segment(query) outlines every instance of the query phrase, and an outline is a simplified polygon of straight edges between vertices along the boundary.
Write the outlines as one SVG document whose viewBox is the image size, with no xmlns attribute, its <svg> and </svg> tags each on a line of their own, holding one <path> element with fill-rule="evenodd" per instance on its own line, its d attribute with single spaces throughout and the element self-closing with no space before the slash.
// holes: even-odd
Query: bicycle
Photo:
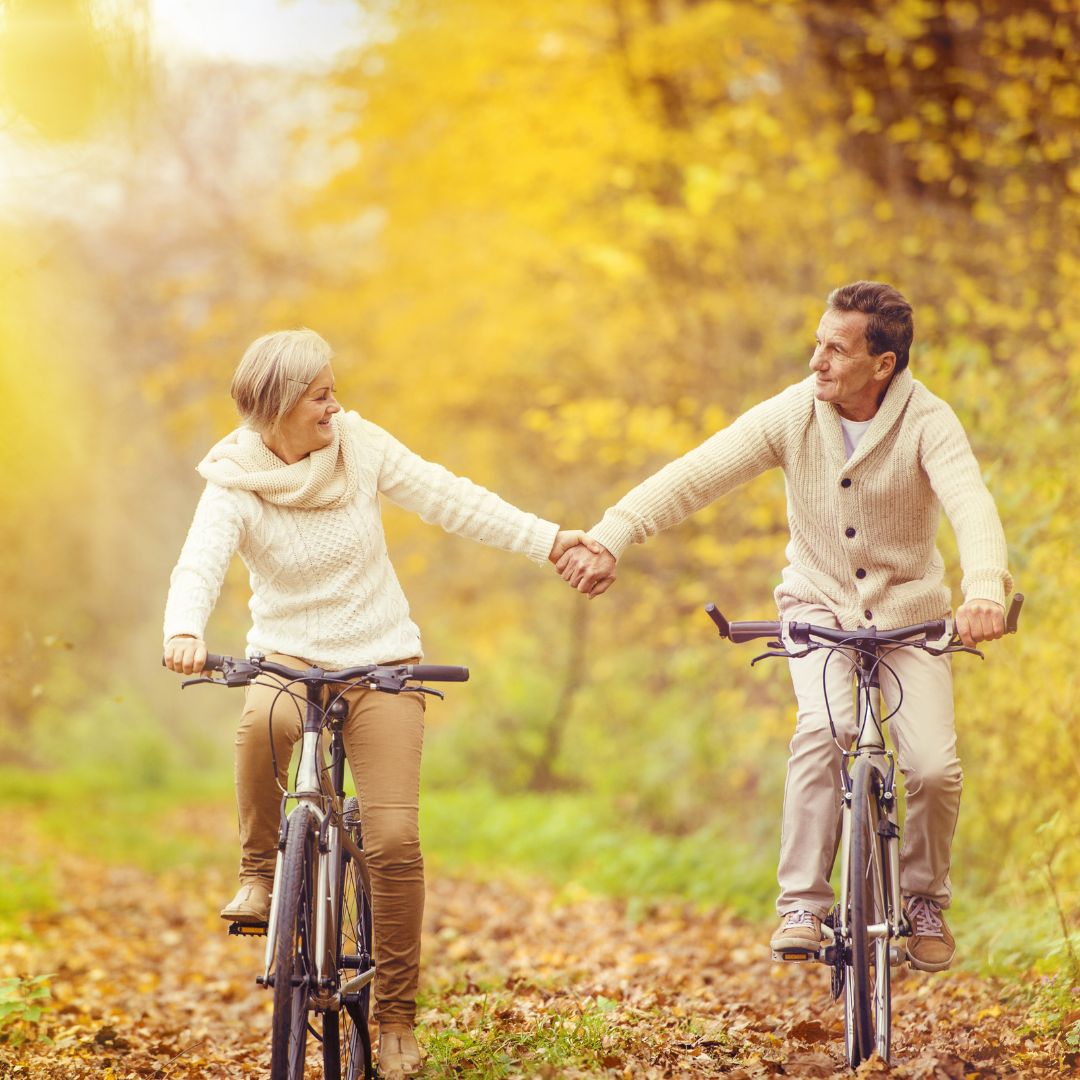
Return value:
<svg viewBox="0 0 1080 1080">
<path fill-rule="evenodd" d="M 949 618 L 887 631 L 870 628 L 846 630 L 797 622 L 764 621 L 730 622 L 710 602 L 705 609 L 723 637 L 735 643 L 770 637 L 768 651 L 753 658 L 751 665 L 773 657 L 799 658 L 821 648 L 851 655 L 858 731 L 853 748 L 844 749 L 841 761 L 842 825 L 840 848 L 840 896 L 825 924 L 832 939 L 815 952 L 800 949 L 773 956 L 782 960 L 819 960 L 830 967 L 833 1000 L 844 995 L 844 1033 L 846 1058 L 852 1070 L 875 1052 L 888 1063 L 891 1043 L 891 965 L 902 963 L 907 955 L 902 940 L 913 932 L 900 897 L 899 810 L 895 759 L 885 745 L 883 726 L 889 717 L 881 714 L 879 669 L 890 670 L 886 657 L 897 648 L 922 648 L 935 655 L 964 652 L 984 658 L 979 650 L 964 646 L 954 632 Z M 1015 633 L 1024 596 L 1015 594 L 1006 618 L 1006 633 Z"/>
<path fill-rule="evenodd" d="M 321 1044 L 325 1080 L 373 1080 L 375 1073 L 368 1022 L 372 981 L 375 976 L 370 882 L 363 849 L 358 799 L 344 796 L 345 747 L 342 733 L 349 710 L 343 692 L 355 685 L 386 693 L 421 692 L 443 698 L 442 691 L 414 683 L 425 681 L 467 682 L 468 668 L 420 664 L 390 666 L 366 665 L 334 671 L 313 667 L 299 671 L 258 656 L 246 659 L 209 654 L 200 677 L 183 681 L 182 688 L 201 683 L 238 688 L 253 683 L 262 675 L 275 675 L 286 682 L 265 684 L 306 704 L 301 749 L 292 791 L 283 791 L 277 860 L 267 925 L 233 922 L 229 934 L 267 934 L 264 969 L 255 982 L 274 991 L 270 1080 L 303 1080 L 309 1032 Z M 329 731 L 329 763 L 321 733 Z M 323 687 L 329 687 L 329 701 L 323 705 Z M 221 671 L 221 680 L 204 673 Z M 303 697 L 292 687 L 303 685 Z"/>
</svg>

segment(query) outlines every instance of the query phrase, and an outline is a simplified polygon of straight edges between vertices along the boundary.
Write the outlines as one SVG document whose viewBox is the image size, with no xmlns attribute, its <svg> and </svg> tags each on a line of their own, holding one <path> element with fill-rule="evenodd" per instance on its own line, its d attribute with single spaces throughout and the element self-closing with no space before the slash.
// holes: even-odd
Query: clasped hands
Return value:
<svg viewBox="0 0 1080 1080">
<path fill-rule="evenodd" d="M 573 588 L 585 594 L 591 599 L 602 594 L 614 583 L 616 560 L 609 550 L 582 530 L 565 530 L 559 532 L 548 557 L 562 577 Z"/>
</svg>

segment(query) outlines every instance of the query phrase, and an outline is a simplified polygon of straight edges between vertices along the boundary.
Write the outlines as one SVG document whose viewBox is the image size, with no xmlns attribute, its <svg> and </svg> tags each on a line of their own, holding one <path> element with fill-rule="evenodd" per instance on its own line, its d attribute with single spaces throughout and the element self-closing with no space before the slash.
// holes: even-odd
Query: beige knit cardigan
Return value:
<svg viewBox="0 0 1080 1080">
<path fill-rule="evenodd" d="M 1012 584 L 1008 570 L 1006 543 L 994 502 L 985 486 L 964 431 L 951 408 L 903 370 L 893 380 L 876 415 L 850 459 L 846 455 L 839 415 L 834 405 L 815 400 L 813 375 L 749 410 L 731 424 L 630 491 L 589 532 L 618 558 L 631 542 L 640 543 L 768 469 L 779 466 L 785 473 L 790 541 L 785 552 L 789 563 L 774 594 L 781 611 L 793 600 L 825 605 L 845 627 L 877 626 L 886 630 L 948 615 L 952 596 L 944 581 L 944 564 L 934 545 L 942 506 L 956 534 L 963 574 L 961 589 L 965 599 L 984 598 L 1002 604 Z"/>
</svg>

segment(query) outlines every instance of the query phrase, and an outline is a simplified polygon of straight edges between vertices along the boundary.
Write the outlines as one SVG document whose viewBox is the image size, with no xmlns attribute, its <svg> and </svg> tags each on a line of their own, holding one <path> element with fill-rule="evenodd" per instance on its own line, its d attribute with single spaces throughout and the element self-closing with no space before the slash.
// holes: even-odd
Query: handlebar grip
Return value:
<svg viewBox="0 0 1080 1080">
<path fill-rule="evenodd" d="M 758 638 L 779 636 L 781 632 L 781 623 L 775 619 L 770 621 L 749 621 L 733 622 L 729 624 L 730 640 L 734 643 L 746 642 Z"/>
<path fill-rule="evenodd" d="M 729 635 L 729 624 L 727 620 L 718 609 L 715 604 L 710 602 L 705 607 L 705 611 L 716 625 L 722 638 L 727 638 Z"/>
<path fill-rule="evenodd" d="M 407 666 L 406 678 L 424 681 L 464 682 L 469 680 L 470 673 L 468 668 L 459 666 L 418 664 Z"/>
<path fill-rule="evenodd" d="M 1024 595 L 1020 593 L 1015 593 L 1009 608 L 1006 619 L 1006 633 L 1016 633 L 1017 631 L 1019 618 L 1025 599 Z"/>
<path fill-rule="evenodd" d="M 208 653 L 202 670 L 207 671 L 222 670 L 223 662 L 228 658 L 223 655 Z M 161 661 L 163 667 L 166 664 L 164 655 Z"/>
</svg>

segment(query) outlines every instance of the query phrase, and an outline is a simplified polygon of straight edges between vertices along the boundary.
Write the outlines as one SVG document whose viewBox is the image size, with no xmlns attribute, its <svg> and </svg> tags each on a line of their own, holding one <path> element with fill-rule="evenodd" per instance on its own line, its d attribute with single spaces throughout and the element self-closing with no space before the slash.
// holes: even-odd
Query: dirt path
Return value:
<svg viewBox="0 0 1080 1080">
<path fill-rule="evenodd" d="M 424 1076 L 581 1077 L 831 1076 L 842 1073 L 840 1009 L 830 1000 L 824 968 L 783 968 L 767 961 L 760 930 L 750 930 L 718 913 L 704 915 L 676 906 L 653 909 L 634 922 L 619 902 L 500 883 L 436 879 L 429 888 L 424 985 L 420 1021 L 429 1056 Z M 142 871 L 104 866 L 89 858 L 66 856 L 60 869 L 68 900 L 62 910 L 33 924 L 37 941 L 0 943 L 0 975 L 52 973 L 54 1004 L 47 1027 L 53 1045 L 0 1046 L 0 1079 L 125 1080 L 129 1078 L 232 1078 L 266 1075 L 270 996 L 252 981 L 261 957 L 261 941 L 227 938 L 215 909 L 232 884 L 221 875 L 151 877 Z M 1022 1013 L 999 1000 L 999 987 L 969 975 L 925 976 L 907 973 L 895 988 L 896 1061 L 890 1071 L 875 1061 L 865 1069 L 898 1077 L 973 1080 L 986 1076 L 1065 1076 L 1054 1049 L 1017 1034 L 1026 1021 Z"/>
</svg>

